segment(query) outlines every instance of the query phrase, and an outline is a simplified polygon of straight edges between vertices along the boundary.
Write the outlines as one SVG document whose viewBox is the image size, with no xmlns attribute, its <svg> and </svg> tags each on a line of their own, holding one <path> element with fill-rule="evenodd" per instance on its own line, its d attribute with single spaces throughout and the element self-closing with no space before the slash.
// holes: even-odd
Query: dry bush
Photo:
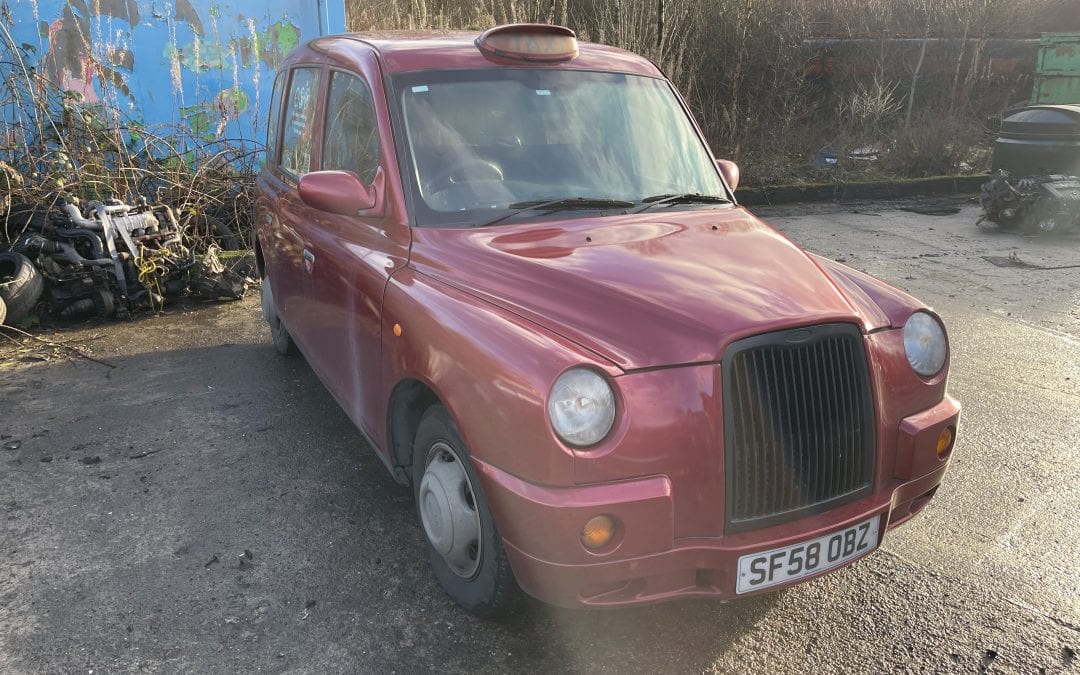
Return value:
<svg viewBox="0 0 1080 675">
<path fill-rule="evenodd" d="M 226 138 L 209 141 L 182 127 L 148 128 L 129 119 L 115 107 L 103 103 L 86 104 L 77 93 L 61 91 L 44 73 L 28 65 L 27 55 L 7 38 L 0 60 L 0 112 L 7 123 L 5 135 L 0 136 L 0 162 L 4 195 L 0 208 L 0 244 L 13 242 L 31 222 L 41 225 L 47 212 L 61 200 L 88 202 L 113 198 L 130 202 L 141 196 L 173 206 L 184 222 L 203 214 L 224 220 L 244 242 L 251 225 L 252 188 L 262 149 L 250 141 Z M 210 241 L 196 237 L 192 241 L 198 248 Z"/>
<path fill-rule="evenodd" d="M 485 0 L 479 4 L 456 0 L 388 0 L 377 7 L 350 0 L 346 10 L 352 28 L 482 28 L 513 21 L 548 21 L 570 26 L 583 38 L 640 52 L 657 62 L 685 95 L 715 153 L 741 163 L 745 183 L 775 183 L 806 178 L 814 152 L 826 146 L 844 157 L 853 149 L 871 146 L 883 149 L 879 162 L 842 165 L 842 176 L 854 171 L 912 176 L 956 170 L 962 160 L 973 164 L 987 146 L 1000 110 L 1029 98 L 1031 73 L 997 74 L 989 67 L 996 39 L 1036 36 L 1039 31 L 1080 30 L 1076 0 L 665 0 Z M 1028 48 L 1023 67 L 1032 68 L 1035 48 Z"/>
<path fill-rule="evenodd" d="M 348 0 L 345 5 L 349 29 L 355 31 L 396 30 L 481 30 L 503 23 L 542 21 L 550 22 L 553 18 L 541 14 L 538 7 L 518 0 L 475 2 L 456 2 L 452 0 L 394 0 L 374 5 L 356 0 Z"/>
<path fill-rule="evenodd" d="M 854 148 L 873 146 L 884 150 L 879 162 L 859 165 L 865 171 L 904 176 L 951 172 L 986 148 L 1000 110 L 1029 96 L 1030 74 L 997 75 L 988 68 L 995 38 L 1032 35 L 1041 30 L 1080 30 L 1074 0 L 575 0 L 383 0 L 378 3 L 346 0 L 349 30 L 424 29 L 481 29 L 510 22 L 552 22 L 570 26 L 584 39 L 625 47 L 653 59 L 682 91 L 716 154 L 740 162 L 746 184 L 786 182 L 806 177 L 814 151 L 827 146 L 845 157 Z M 0 184 L 13 199 L 40 205 L 63 193 L 87 199 L 160 195 L 191 212 L 218 212 L 247 227 L 252 179 L 260 155 L 250 141 L 208 143 L 180 129 L 145 129 L 132 124 L 114 109 L 88 106 L 63 94 L 22 63 L 18 48 L 9 45 L 0 60 L 0 105 L 11 124 L 0 140 L 0 156 L 24 181 L 16 186 L 0 168 Z"/>
<path fill-rule="evenodd" d="M 951 175 L 963 172 L 962 164 L 968 164 L 973 169 L 985 170 L 986 152 L 980 152 L 990 141 L 982 127 L 960 118 L 937 114 L 926 110 L 913 118 L 911 125 L 898 130 L 889 150 L 883 157 L 881 170 L 888 175 L 914 177 Z"/>
</svg>

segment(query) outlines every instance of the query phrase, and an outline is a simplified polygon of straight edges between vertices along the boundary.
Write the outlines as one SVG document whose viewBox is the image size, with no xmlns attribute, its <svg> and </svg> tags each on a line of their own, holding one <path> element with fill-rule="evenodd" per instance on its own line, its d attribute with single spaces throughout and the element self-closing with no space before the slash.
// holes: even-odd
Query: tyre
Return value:
<svg viewBox="0 0 1080 675">
<path fill-rule="evenodd" d="M 7 315 L 6 304 L 1 297 L 0 299 L 0 326 L 4 325 L 6 320 L 6 313 Z"/>
<path fill-rule="evenodd" d="M 434 405 L 424 415 L 417 430 L 413 450 L 413 480 L 414 494 L 433 570 L 437 579 L 454 602 L 481 619 L 505 618 L 519 605 L 522 596 L 504 551 L 490 509 L 456 426 L 443 405 Z"/>
<path fill-rule="evenodd" d="M 192 238 L 198 242 L 212 242 L 224 251 L 233 251 L 245 249 L 244 244 L 231 226 L 226 222 L 214 216 L 205 214 L 198 214 L 185 221 L 183 228 L 187 233 L 188 237 Z"/>
<path fill-rule="evenodd" d="M 30 315 L 41 296 L 44 289 L 44 281 L 39 271 L 29 259 L 18 253 L 1 253 L 0 258 L 0 295 L 7 307 L 7 324 L 12 325 L 17 324 Z"/>
<path fill-rule="evenodd" d="M 295 344 L 277 313 L 268 275 L 264 274 L 261 285 L 261 303 L 263 315 L 269 326 L 275 348 L 281 355 L 292 356 L 298 354 L 298 350 Z"/>
<path fill-rule="evenodd" d="M 244 249 L 245 247 L 241 239 L 227 222 L 212 216 L 207 216 L 207 224 L 215 241 L 222 250 L 227 251 L 238 251 Z"/>
</svg>

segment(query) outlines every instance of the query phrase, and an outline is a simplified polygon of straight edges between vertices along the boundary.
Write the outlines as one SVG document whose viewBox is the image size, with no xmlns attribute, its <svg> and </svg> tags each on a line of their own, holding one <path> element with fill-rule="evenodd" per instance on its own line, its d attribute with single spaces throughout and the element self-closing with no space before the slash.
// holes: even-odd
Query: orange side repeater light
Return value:
<svg viewBox="0 0 1080 675">
<path fill-rule="evenodd" d="M 497 27 L 487 30 L 476 39 L 475 43 L 479 50 L 489 59 L 537 62 L 556 62 L 570 60 L 580 55 L 575 33 L 570 29 L 560 26 L 544 24 L 512 24 Z"/>
</svg>

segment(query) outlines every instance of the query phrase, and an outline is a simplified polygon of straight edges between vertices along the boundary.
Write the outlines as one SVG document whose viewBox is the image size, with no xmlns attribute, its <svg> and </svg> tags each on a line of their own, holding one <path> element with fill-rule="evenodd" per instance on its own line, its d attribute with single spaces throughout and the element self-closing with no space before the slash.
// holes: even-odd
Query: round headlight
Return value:
<svg viewBox="0 0 1080 675">
<path fill-rule="evenodd" d="M 947 351 L 947 343 L 943 328 L 937 319 L 925 312 L 912 313 L 903 328 L 904 345 L 908 361 L 915 372 L 924 377 L 934 376 L 941 370 L 945 362 Z"/>
<path fill-rule="evenodd" d="M 550 423 L 558 436 L 568 444 L 580 447 L 594 445 L 605 437 L 613 425 L 615 414 L 615 401 L 613 391 L 605 378 L 596 372 L 583 368 L 575 368 L 565 372 L 554 382 L 547 406 Z"/>
</svg>

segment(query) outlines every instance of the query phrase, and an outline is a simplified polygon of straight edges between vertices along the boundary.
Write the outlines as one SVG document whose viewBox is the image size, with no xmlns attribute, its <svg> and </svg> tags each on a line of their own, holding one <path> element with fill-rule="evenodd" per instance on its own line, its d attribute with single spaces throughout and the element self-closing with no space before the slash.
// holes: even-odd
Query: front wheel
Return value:
<svg viewBox="0 0 1080 675">
<path fill-rule="evenodd" d="M 436 404 L 424 414 L 415 437 L 413 456 L 413 487 L 434 573 L 448 595 L 463 608 L 481 618 L 500 618 L 508 615 L 520 599 L 520 592 L 504 551 L 489 507 L 456 426 L 444 407 Z"/>
</svg>

